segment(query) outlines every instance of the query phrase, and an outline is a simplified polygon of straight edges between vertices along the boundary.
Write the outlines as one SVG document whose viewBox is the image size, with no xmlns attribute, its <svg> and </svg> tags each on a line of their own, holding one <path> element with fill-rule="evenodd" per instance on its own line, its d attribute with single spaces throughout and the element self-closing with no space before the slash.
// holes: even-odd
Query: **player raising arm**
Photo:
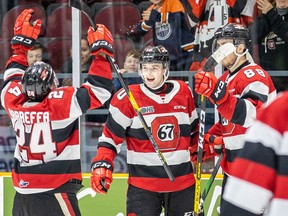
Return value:
<svg viewBox="0 0 288 216">
<path fill-rule="evenodd" d="M 97 155 L 92 161 L 91 186 L 97 193 L 106 193 L 112 182 L 113 161 L 126 137 L 127 149 L 127 160 L 129 172 L 127 199 L 127 215 L 140 215 L 145 216 L 160 215 L 163 206 L 167 215 L 192 215 L 194 199 L 195 179 L 193 173 L 193 169 L 190 159 L 189 147 L 191 143 L 197 145 L 198 123 L 198 118 L 194 103 L 194 99 L 190 88 L 183 81 L 167 81 L 169 74 L 169 55 L 167 50 L 162 46 L 158 46 L 152 47 L 150 46 L 145 48 L 140 57 L 139 62 L 139 73 L 143 80 L 143 84 L 130 85 L 129 87 L 140 109 L 143 116 L 167 162 L 175 178 L 173 182 L 169 180 L 160 160 L 151 143 L 134 109 L 130 103 L 127 95 L 123 89 L 119 90 L 113 97 L 109 109 L 109 115 L 105 124 L 102 135 L 99 139 Z"/>
<path fill-rule="evenodd" d="M 231 166 L 237 153 L 243 148 L 243 139 L 246 129 L 254 123 L 259 109 L 262 105 L 276 96 L 276 91 L 271 78 L 267 72 L 258 65 L 254 63 L 248 51 L 251 41 L 250 34 L 247 28 L 242 25 L 231 23 L 219 28 L 215 33 L 214 38 L 214 48 L 212 56 L 214 56 L 217 62 L 221 62 L 222 66 L 228 69 L 218 80 L 212 72 L 200 72 L 195 75 L 195 90 L 198 94 L 202 94 L 209 98 L 211 102 L 217 105 L 217 109 L 220 115 L 220 120 L 209 129 L 208 134 L 216 136 L 222 136 L 224 141 L 225 155 L 222 161 L 221 165 L 224 172 L 224 176 L 222 190 L 224 190 L 227 177 L 230 173 Z"/>
<path fill-rule="evenodd" d="M 236 157 L 223 197 L 221 216 L 230 216 L 232 211 L 234 216 L 255 216 L 267 208 L 266 216 L 286 216 L 288 211 L 288 198 L 287 194 L 288 174 L 287 168 L 288 154 L 288 141 L 287 137 L 288 129 L 288 108 L 287 104 L 288 98 L 288 93 L 286 92 L 274 101 L 259 114 L 258 121 L 250 128 L 249 128 L 245 137 L 245 144 L 243 149 L 240 154 Z"/>
<path fill-rule="evenodd" d="M 9 59 L 4 76 L 4 84 L 1 94 L 1 102 L 11 119 L 17 141 L 14 156 L 14 167 L 12 171 L 13 184 L 16 191 L 14 199 L 13 216 L 37 216 L 42 215 L 46 216 L 57 215 L 81 215 L 76 196 L 76 192 L 81 188 L 82 177 L 81 172 L 79 131 L 78 117 L 82 115 L 89 109 L 93 109 L 101 106 L 110 98 L 112 85 L 110 66 L 104 55 L 112 55 L 112 37 L 109 31 L 102 25 L 98 25 L 98 29 L 94 31 L 91 26 L 88 31 L 88 40 L 95 58 L 90 68 L 86 82 L 79 88 L 70 87 L 58 88 L 56 75 L 50 65 L 43 62 L 36 62 L 27 68 L 26 53 L 32 46 L 37 38 L 40 31 L 41 21 L 37 19 L 32 26 L 30 22 L 34 12 L 31 8 L 22 12 L 16 21 L 14 29 L 14 36 L 11 42 L 14 55 Z M 100 47 L 98 41 L 106 41 L 108 45 Z"/>
</svg>

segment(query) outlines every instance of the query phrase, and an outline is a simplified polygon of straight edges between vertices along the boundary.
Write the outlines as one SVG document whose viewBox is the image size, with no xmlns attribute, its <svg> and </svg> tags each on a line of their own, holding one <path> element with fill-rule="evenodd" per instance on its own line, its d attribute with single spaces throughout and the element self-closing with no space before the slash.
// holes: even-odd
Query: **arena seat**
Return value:
<svg viewBox="0 0 288 216">
<path fill-rule="evenodd" d="M 135 48 L 134 42 L 130 39 L 125 37 L 114 37 L 113 50 L 114 48 L 115 55 L 115 59 L 117 63 L 120 68 L 123 68 L 124 61 L 127 53 L 130 50 Z"/>
<path fill-rule="evenodd" d="M 95 23 L 100 23 L 105 25 L 111 32 L 114 37 L 123 36 L 124 36 L 129 29 L 130 26 L 134 25 L 140 21 L 141 17 L 138 8 L 135 4 L 128 2 L 119 2 L 111 3 L 109 2 L 99 10 L 97 9 L 99 4 L 95 3 L 92 7 L 92 11 L 94 12 L 94 19 Z M 101 4 L 103 5 L 103 1 Z"/>
<path fill-rule="evenodd" d="M 49 5 L 47 9 L 47 22 L 46 33 L 46 37 L 72 37 L 72 11 L 71 7 L 67 4 L 52 4 L 51 6 Z M 81 15 L 82 23 L 82 35 L 86 35 L 88 29 L 90 25 L 88 18 L 82 13 Z M 56 7 L 51 9 L 52 5 L 54 7 Z"/>
<path fill-rule="evenodd" d="M 72 46 L 72 39 L 70 38 L 54 38 L 50 40 L 45 44 L 49 58 L 49 62 L 55 72 L 60 72 L 60 69 L 65 62 L 70 56 L 70 50 Z"/>
<path fill-rule="evenodd" d="M 33 20 L 40 19 L 42 20 L 42 24 L 41 29 L 40 36 L 44 36 L 45 34 L 46 20 L 46 13 L 44 9 L 41 5 L 34 3 L 36 4 L 21 4 L 14 7 L 7 12 L 4 16 L 2 21 L 1 38 L 6 39 L 10 39 L 13 37 L 14 33 L 13 27 L 17 18 L 23 10 L 30 8 L 34 9 L 35 13 L 32 19 Z"/>
</svg>

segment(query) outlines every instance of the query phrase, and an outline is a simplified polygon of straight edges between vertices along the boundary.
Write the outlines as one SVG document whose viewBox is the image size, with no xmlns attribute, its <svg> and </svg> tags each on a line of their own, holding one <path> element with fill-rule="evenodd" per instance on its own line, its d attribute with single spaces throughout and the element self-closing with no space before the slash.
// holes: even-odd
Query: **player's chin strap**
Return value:
<svg viewBox="0 0 288 216">
<path fill-rule="evenodd" d="M 234 70 L 238 67 L 238 63 L 241 57 L 245 55 L 246 55 L 247 58 L 247 52 L 252 60 L 252 57 L 251 56 L 248 52 L 248 49 L 245 50 L 242 54 L 238 54 L 235 48 L 234 54 L 237 56 L 236 60 L 232 66 L 227 67 L 231 72 L 236 71 Z"/>
</svg>

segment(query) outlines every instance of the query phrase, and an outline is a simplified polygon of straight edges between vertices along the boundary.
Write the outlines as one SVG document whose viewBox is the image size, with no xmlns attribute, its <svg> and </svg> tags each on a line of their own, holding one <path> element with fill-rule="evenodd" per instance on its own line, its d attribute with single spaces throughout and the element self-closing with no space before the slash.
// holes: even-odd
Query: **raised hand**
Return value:
<svg viewBox="0 0 288 216">
<path fill-rule="evenodd" d="M 26 55 L 27 51 L 33 46 L 40 33 L 41 23 L 42 23 L 40 19 L 38 19 L 31 24 L 31 19 L 34 13 L 34 9 L 25 9 L 18 17 L 16 20 L 14 27 L 14 35 L 11 41 L 11 47 L 13 51 L 13 54 L 9 59 L 6 65 L 7 69 L 9 67 L 10 63 L 15 62 L 19 64 L 24 66 L 28 66 Z"/>
<path fill-rule="evenodd" d="M 12 47 L 13 50 L 17 52 L 17 50 L 22 51 L 22 50 L 26 51 L 30 49 L 34 44 L 40 33 L 41 23 L 42 23 L 40 19 L 38 19 L 31 24 L 30 22 L 32 17 L 34 13 L 34 9 L 25 9 L 18 17 L 16 20 L 14 28 L 14 36 L 11 41 Z"/>
<path fill-rule="evenodd" d="M 94 55 L 99 55 L 100 53 L 104 53 L 109 56 L 113 57 L 113 53 L 114 53 L 112 45 L 113 45 L 113 38 L 111 33 L 105 26 L 101 24 L 97 24 L 97 29 L 95 30 L 90 26 L 88 30 L 88 34 L 87 39 L 91 48 L 91 54 Z"/>
<path fill-rule="evenodd" d="M 195 74 L 195 89 L 196 93 L 201 94 L 202 94 L 211 100 L 212 103 L 219 105 L 223 103 L 228 97 L 228 92 L 226 89 L 226 84 L 222 81 L 217 79 L 215 75 L 211 72 L 206 72 L 202 71 Z"/>
</svg>

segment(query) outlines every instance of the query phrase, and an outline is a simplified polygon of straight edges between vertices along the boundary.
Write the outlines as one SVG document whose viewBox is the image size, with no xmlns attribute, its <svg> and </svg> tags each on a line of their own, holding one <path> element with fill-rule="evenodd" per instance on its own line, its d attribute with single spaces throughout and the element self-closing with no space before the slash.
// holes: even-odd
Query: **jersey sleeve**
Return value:
<svg viewBox="0 0 288 216">
<path fill-rule="evenodd" d="M 274 94 L 273 89 L 275 90 L 274 86 L 271 86 L 270 77 L 268 73 L 259 67 L 249 67 L 237 72 L 241 74 L 239 74 L 233 89 L 226 89 L 231 92 L 228 97 L 228 99 L 217 108 L 221 116 L 236 124 L 238 124 L 246 128 L 252 125 L 255 120 L 257 116 L 258 109 L 271 98 L 271 94 Z"/>
<path fill-rule="evenodd" d="M 122 89 L 116 93 L 113 97 L 110 104 L 109 110 L 109 114 L 104 127 L 102 135 L 99 139 L 98 147 L 105 147 L 112 150 L 117 153 L 119 153 L 122 144 L 125 138 L 126 134 L 126 130 L 132 123 L 135 114 L 133 109 L 128 99 L 126 92 Z"/>
</svg>

